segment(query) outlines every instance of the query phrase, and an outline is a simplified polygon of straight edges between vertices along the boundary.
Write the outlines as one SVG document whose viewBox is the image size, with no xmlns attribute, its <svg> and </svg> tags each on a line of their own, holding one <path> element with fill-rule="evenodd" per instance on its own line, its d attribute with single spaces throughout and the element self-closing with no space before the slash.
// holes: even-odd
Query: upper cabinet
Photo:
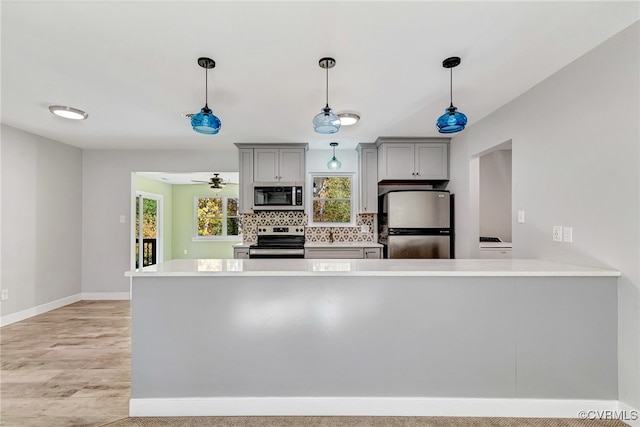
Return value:
<svg viewBox="0 0 640 427">
<path fill-rule="evenodd" d="M 378 150 L 375 144 L 369 143 L 360 143 L 356 148 L 359 154 L 358 163 L 359 191 L 360 200 L 358 209 L 360 213 L 377 213 L 378 193 L 378 176 L 377 172 L 378 164 Z"/>
<path fill-rule="evenodd" d="M 449 138 L 406 138 L 380 137 L 376 142 L 378 149 L 378 181 L 389 180 L 449 180 Z"/>
<path fill-rule="evenodd" d="M 240 213 L 252 213 L 253 203 L 253 187 L 254 182 L 267 183 L 297 183 L 302 186 L 305 181 L 305 153 L 309 144 L 304 143 L 284 144 L 263 144 L 235 143 L 239 150 L 240 184 Z"/>
<path fill-rule="evenodd" d="M 298 182 L 303 183 L 305 180 L 305 152 L 304 148 L 256 148 L 254 151 L 254 175 L 253 180 L 256 182 Z"/>
</svg>

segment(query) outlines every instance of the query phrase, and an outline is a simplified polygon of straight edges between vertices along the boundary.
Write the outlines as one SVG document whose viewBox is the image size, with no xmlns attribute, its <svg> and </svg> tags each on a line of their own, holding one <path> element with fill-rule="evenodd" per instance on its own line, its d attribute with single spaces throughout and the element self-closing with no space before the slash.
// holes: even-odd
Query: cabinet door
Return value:
<svg viewBox="0 0 640 427">
<path fill-rule="evenodd" d="M 239 194 L 239 209 L 240 213 L 253 213 L 253 190 L 252 186 L 253 180 L 253 149 L 239 149 L 239 164 L 240 168 L 239 175 L 240 179 Z"/>
<path fill-rule="evenodd" d="M 415 179 L 414 172 L 414 143 L 393 143 L 391 144 L 385 144 L 381 145 L 382 150 L 379 161 L 378 180 L 398 180 Z"/>
<path fill-rule="evenodd" d="M 377 168 L 378 164 L 377 155 L 377 149 L 367 149 L 369 148 L 361 150 L 359 162 L 360 168 L 359 167 L 360 191 L 360 213 L 377 213 L 378 192 L 377 185 Z"/>
<path fill-rule="evenodd" d="M 380 259 L 381 257 L 381 249 L 379 248 L 365 248 L 364 251 L 364 258 L 367 259 Z"/>
<path fill-rule="evenodd" d="M 304 149 L 283 149 L 279 149 L 279 180 L 285 182 L 293 182 L 304 183 L 305 179 L 305 166 Z"/>
<path fill-rule="evenodd" d="M 419 143 L 415 145 L 415 179 L 448 179 L 448 144 L 444 143 L 427 143 L 423 144 Z"/>
<path fill-rule="evenodd" d="M 249 259 L 249 249 L 247 248 L 234 248 L 234 258 L 237 259 Z"/>
<path fill-rule="evenodd" d="M 277 182 L 279 178 L 278 164 L 279 160 L 279 149 L 272 148 L 258 149 L 257 147 L 254 151 L 254 175 L 253 180 L 256 182 Z"/>
<path fill-rule="evenodd" d="M 305 249 L 305 258 L 312 259 L 363 259 L 363 248 L 342 248 L 309 248 Z"/>
</svg>

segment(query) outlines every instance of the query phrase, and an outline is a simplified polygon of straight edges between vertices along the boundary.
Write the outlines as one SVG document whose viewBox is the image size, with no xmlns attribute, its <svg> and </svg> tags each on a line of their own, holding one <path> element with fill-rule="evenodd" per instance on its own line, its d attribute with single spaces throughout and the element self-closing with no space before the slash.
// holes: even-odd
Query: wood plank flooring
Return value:
<svg viewBox="0 0 640 427">
<path fill-rule="evenodd" d="M 82 301 L 35 317 L 0 328 L 0 424 L 4 427 L 99 426 L 127 417 L 130 392 L 130 301 Z"/>
</svg>

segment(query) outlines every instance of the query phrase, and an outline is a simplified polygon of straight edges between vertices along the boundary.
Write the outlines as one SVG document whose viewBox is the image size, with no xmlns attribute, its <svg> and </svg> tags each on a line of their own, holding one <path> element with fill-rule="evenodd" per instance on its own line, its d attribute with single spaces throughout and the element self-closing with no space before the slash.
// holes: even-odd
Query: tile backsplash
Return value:
<svg viewBox="0 0 640 427">
<path fill-rule="evenodd" d="M 375 214 L 360 214 L 356 215 L 356 227 L 324 227 L 308 226 L 308 219 L 306 214 L 301 211 L 269 211 L 250 214 L 242 214 L 243 243 L 248 244 L 256 243 L 257 239 L 256 231 L 258 226 L 265 225 L 288 225 L 292 226 L 301 225 L 305 226 L 305 237 L 307 242 L 329 242 L 329 233 L 333 232 L 333 238 L 335 242 L 375 242 Z M 369 230 L 366 234 L 361 232 L 360 225 L 368 225 Z"/>
</svg>

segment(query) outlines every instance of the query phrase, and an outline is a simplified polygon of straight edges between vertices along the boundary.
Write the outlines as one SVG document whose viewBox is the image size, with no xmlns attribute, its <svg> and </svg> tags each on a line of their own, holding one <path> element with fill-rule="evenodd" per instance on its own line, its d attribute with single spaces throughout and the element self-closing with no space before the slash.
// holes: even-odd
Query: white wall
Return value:
<svg viewBox="0 0 640 427">
<path fill-rule="evenodd" d="M 9 299 L 2 302 L 2 313 L 3 317 L 74 296 L 78 299 L 81 291 L 80 273 L 82 260 L 81 240 L 82 204 L 82 153 L 80 149 L 10 127 L 2 124 L 0 150 L 2 154 L 1 162 L 2 188 L 2 253 L 1 278 L 2 288 L 9 291 Z"/>
<path fill-rule="evenodd" d="M 210 171 L 223 172 L 238 171 L 239 165 L 238 152 L 236 148 L 228 150 L 87 150 L 83 150 L 82 219 L 82 244 L 84 256 L 82 267 L 82 292 L 96 295 L 129 293 L 129 279 L 124 277 L 124 272 L 130 269 L 130 248 L 132 201 L 132 172 L 181 172 Z M 119 219 L 121 215 L 125 215 L 125 222 L 120 224 Z"/>
<path fill-rule="evenodd" d="M 512 173 L 511 150 L 496 150 L 480 157 L 479 170 L 479 236 L 489 236 L 498 237 L 507 242 L 512 242 L 511 216 L 512 206 L 512 192 L 511 177 Z"/>
<path fill-rule="evenodd" d="M 608 265 L 623 271 L 618 286 L 619 308 L 619 400 L 640 409 L 640 241 L 640 177 L 639 82 L 640 68 L 639 25 L 637 22 L 489 116 L 477 122 L 470 116 L 470 127 L 454 137 L 451 143 L 451 189 L 456 195 L 457 241 L 457 257 L 468 257 L 477 241 L 478 214 L 473 182 L 477 177 L 477 166 L 471 158 L 497 144 L 512 140 L 513 211 L 526 210 L 526 224 L 517 224 L 512 212 L 513 258 L 532 257 L 595 265 Z M 553 225 L 573 226 L 574 243 L 556 243 L 551 238 Z"/>
</svg>

